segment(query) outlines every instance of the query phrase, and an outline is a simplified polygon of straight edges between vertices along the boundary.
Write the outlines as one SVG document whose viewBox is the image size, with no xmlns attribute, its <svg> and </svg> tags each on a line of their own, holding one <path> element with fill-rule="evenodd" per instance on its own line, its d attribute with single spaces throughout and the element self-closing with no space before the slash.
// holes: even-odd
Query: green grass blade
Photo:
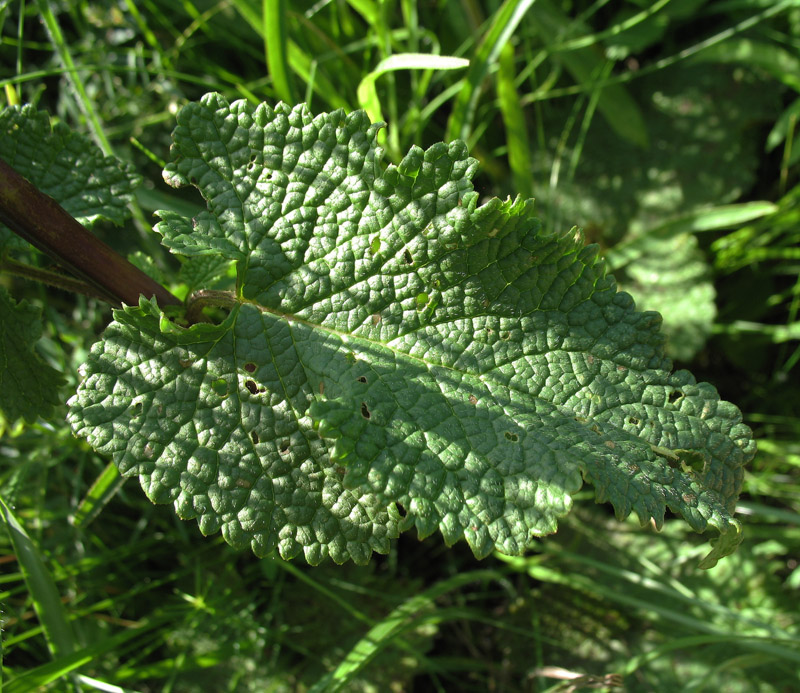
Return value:
<svg viewBox="0 0 800 693">
<path fill-rule="evenodd" d="M 650 6 L 636 14 L 598 33 L 584 36 L 574 39 L 566 41 L 553 47 L 553 51 L 561 51 L 574 50 L 591 46 L 605 40 L 616 36 L 635 27 L 639 24 L 647 20 L 658 12 L 672 0 L 658 0 Z"/>
<path fill-rule="evenodd" d="M 332 692 L 340 690 L 350 682 L 370 661 L 414 620 L 420 610 L 430 605 L 439 597 L 471 582 L 503 579 L 500 572 L 493 570 L 478 570 L 459 574 L 441 581 L 422 593 L 411 598 L 395 609 L 369 630 L 365 636 L 356 644 L 332 673 L 322 679 L 311 689 L 313 693 Z"/>
<path fill-rule="evenodd" d="M 658 60 L 635 71 L 629 71 L 611 77 L 598 84 L 585 83 L 581 82 L 571 86 L 552 89 L 548 88 L 540 88 L 524 97 L 525 104 L 545 99 L 551 99 L 574 95 L 589 91 L 598 87 L 604 88 L 615 85 L 620 85 L 659 71 L 697 55 L 706 50 L 758 25 L 792 7 L 800 6 L 800 0 L 783 0 L 774 4 L 768 4 L 762 12 L 751 16 L 728 28 L 673 55 Z"/>
<path fill-rule="evenodd" d="M 339 90 L 322 74 L 316 70 L 315 61 L 297 45 L 294 41 L 287 39 L 286 46 L 289 67 L 309 86 L 309 91 L 304 100 L 311 106 L 309 93 L 317 93 L 330 107 L 350 109 L 353 105 L 339 94 Z M 265 35 L 264 20 L 263 14 L 256 12 L 250 4 L 244 0 L 232 0 L 233 5 L 240 14 L 263 39 Z"/>
<path fill-rule="evenodd" d="M 263 34 L 267 65 L 276 92 L 279 98 L 289 104 L 294 105 L 296 100 L 287 61 L 286 0 L 263 0 L 262 4 L 263 24 L 264 29 Z"/>
<path fill-rule="evenodd" d="M 585 48 L 557 53 L 557 37 L 574 29 L 568 17 L 553 3 L 548 0 L 541 0 L 535 12 L 531 13 L 532 23 L 548 48 L 579 84 L 584 86 L 586 91 L 602 90 L 598 97 L 597 107 L 611 128 L 623 138 L 641 147 L 647 148 L 649 139 L 644 118 L 638 105 L 628 92 L 626 88 L 620 85 L 609 85 L 608 79 L 597 79 L 598 75 L 602 74 L 605 68 L 606 58 L 589 48 Z"/>
<path fill-rule="evenodd" d="M 113 156 L 113 150 L 106 136 L 95 109 L 87 93 L 79 72 L 73 60 L 72 55 L 48 0 L 37 0 L 37 5 L 41 14 L 42 21 L 46 28 L 52 43 L 66 71 L 67 77 L 78 95 L 78 102 L 87 118 L 96 141 L 106 156 Z"/>
<path fill-rule="evenodd" d="M 41 625 L 51 653 L 56 657 L 68 655 L 74 651 L 76 643 L 74 635 L 52 575 L 47 568 L 45 560 L 36 546 L 5 502 L 0 497 L 0 513 L 7 530 L 31 598 L 33 606 Z"/>
<path fill-rule="evenodd" d="M 448 124 L 446 140 L 460 139 L 467 140 L 471 131 L 481 86 L 485 78 L 494 67 L 502 50 L 535 0 L 506 0 L 496 13 L 489 28 L 483 37 L 476 51 L 474 58 L 470 60 L 470 68 L 455 103 Z"/>
<path fill-rule="evenodd" d="M 425 54 L 404 53 L 393 55 L 381 61 L 376 67 L 361 80 L 357 90 L 359 106 L 366 111 L 372 122 L 378 122 L 383 120 L 382 110 L 376 88 L 376 81 L 382 75 L 388 72 L 400 70 L 454 70 L 469 67 L 469 61 L 465 59 L 456 57 Z"/>
<path fill-rule="evenodd" d="M 348 4 L 362 16 L 369 26 L 375 26 L 379 21 L 380 12 L 377 4 L 371 0 L 347 0 Z"/>
<path fill-rule="evenodd" d="M 148 621 L 140 627 L 126 630 L 111 637 L 105 638 L 98 643 L 75 652 L 58 658 L 48 663 L 29 670 L 8 682 L 3 690 L 4 693 L 26 693 L 30 691 L 37 690 L 75 671 L 79 668 L 109 653 L 115 652 L 124 644 L 133 639 L 143 636 L 154 629 L 167 623 L 169 619 L 164 617 Z"/>
<path fill-rule="evenodd" d="M 534 184 L 533 177 L 530 144 L 524 113 L 520 104 L 520 98 L 515 85 L 514 54 L 514 47 L 508 42 L 500 52 L 497 79 L 497 90 L 500 109 L 506 131 L 506 138 L 508 151 L 507 155 L 515 191 L 526 199 L 532 197 Z"/>
<path fill-rule="evenodd" d="M 627 242 L 619 244 L 607 252 L 606 259 L 610 270 L 616 270 L 637 260 L 646 252 L 651 237 L 671 238 L 683 233 L 711 231 L 738 226 L 774 213 L 779 209 L 776 204 L 766 201 L 755 201 L 740 204 L 722 205 L 706 209 L 697 210 L 669 221 L 643 235 L 638 236 Z"/>
<path fill-rule="evenodd" d="M 89 525 L 100 513 L 104 507 L 116 494 L 126 481 L 120 474 L 114 463 L 110 462 L 92 485 L 78 507 L 73 520 L 73 526 L 83 528 Z"/>
</svg>

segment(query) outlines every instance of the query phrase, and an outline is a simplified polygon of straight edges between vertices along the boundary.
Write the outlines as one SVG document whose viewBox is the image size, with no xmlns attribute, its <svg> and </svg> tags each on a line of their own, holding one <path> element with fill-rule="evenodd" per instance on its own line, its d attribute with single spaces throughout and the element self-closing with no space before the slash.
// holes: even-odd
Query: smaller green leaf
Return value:
<svg viewBox="0 0 800 693">
<path fill-rule="evenodd" d="M 141 181 L 141 177 L 134 173 L 133 166 L 111 157 L 105 157 L 100 150 L 85 137 L 72 131 L 61 122 L 51 127 L 49 115 L 30 106 L 12 107 L 0 112 L 0 157 L 41 191 L 55 199 L 72 216 L 87 228 L 102 220 L 121 225 L 130 215 L 126 205 L 133 199 L 133 190 Z"/>
<path fill-rule="evenodd" d="M 42 334 L 41 310 L 25 301 L 18 303 L 0 286 L 0 408 L 11 421 L 22 418 L 31 423 L 40 415 L 46 417 L 60 401 L 59 390 L 63 380 L 60 373 L 45 363 L 34 351 L 34 344 Z"/>
</svg>

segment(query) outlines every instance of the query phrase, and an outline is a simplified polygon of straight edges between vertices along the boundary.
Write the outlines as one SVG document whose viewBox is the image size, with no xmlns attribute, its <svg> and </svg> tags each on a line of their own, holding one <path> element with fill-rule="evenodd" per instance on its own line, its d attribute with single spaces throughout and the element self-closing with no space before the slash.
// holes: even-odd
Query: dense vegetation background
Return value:
<svg viewBox="0 0 800 693">
<path fill-rule="evenodd" d="M 583 228 L 589 240 L 601 244 L 620 283 L 644 308 L 662 311 L 670 355 L 741 407 L 760 444 L 738 509 L 747 532 L 739 552 L 708 572 L 696 569 L 704 541 L 673 521 L 660 534 L 631 520 L 618 524 L 608 507 L 579 502 L 568 520 L 525 559 L 494 557 L 478 563 L 464 544 L 447 550 L 436 535 L 422 542 L 408 535 L 366 568 L 259 560 L 176 520 L 171 507 L 150 505 L 136 484 L 125 484 L 96 512 L 81 504 L 108 463 L 70 435 L 63 412 L 34 426 L 0 420 L 0 495 L 13 507 L 57 583 L 83 664 L 80 679 L 57 678 L 50 689 L 98 688 L 101 681 L 132 691 L 304 691 L 345 660 L 353 670 L 345 690 L 573 691 L 555 675 L 580 674 L 574 686 L 633 691 L 797 691 L 800 654 L 797 601 L 800 584 L 800 195 L 796 125 L 800 104 L 800 3 L 762 0 L 559 1 L 338 0 L 282 3 L 272 0 L 65 2 L 0 1 L 0 75 L 7 103 L 33 103 L 92 139 L 106 152 L 132 162 L 145 178 L 128 227 L 100 229 L 103 239 L 180 288 L 180 275 L 150 229 L 155 208 L 199 209 L 200 197 L 174 192 L 160 178 L 177 109 L 213 89 L 232 99 L 307 101 L 314 112 L 367 106 L 386 121 L 386 158 L 397 161 L 409 147 L 462 136 L 482 165 L 475 187 L 485 196 L 532 195 L 546 225 Z M 65 402 L 89 347 L 111 317 L 107 305 L 0 273 L 0 283 L 43 307 L 45 332 L 39 352 L 66 376 Z M 9 690 L 30 690 L 14 677 L 47 681 L 48 644 L 5 531 L 0 536 L 3 672 Z M 374 71 L 386 59 L 404 52 L 468 57 L 467 70 Z"/>
</svg>

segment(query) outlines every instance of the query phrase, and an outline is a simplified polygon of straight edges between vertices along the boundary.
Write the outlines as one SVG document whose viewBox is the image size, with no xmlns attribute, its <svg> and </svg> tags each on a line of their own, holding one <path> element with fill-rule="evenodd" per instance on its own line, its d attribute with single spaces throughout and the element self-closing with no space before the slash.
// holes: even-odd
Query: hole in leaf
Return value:
<svg viewBox="0 0 800 693">
<path fill-rule="evenodd" d="M 216 394 L 222 397 L 226 397 L 228 394 L 228 387 L 226 382 L 223 378 L 218 378 L 211 383 L 212 388 Z"/>
<path fill-rule="evenodd" d="M 668 397 L 669 404 L 673 404 L 683 397 L 683 393 L 677 390 L 673 390 Z"/>
<path fill-rule="evenodd" d="M 428 302 L 429 298 L 427 293 L 421 292 L 423 293 L 418 294 L 416 298 L 416 304 L 417 310 L 422 310 Z"/>
<path fill-rule="evenodd" d="M 408 249 L 406 249 L 403 254 L 404 260 L 407 265 L 412 265 L 413 263 L 413 259 L 411 254 Z"/>
<path fill-rule="evenodd" d="M 146 458 L 151 459 L 154 455 L 154 450 L 151 444 L 147 443 L 144 448 L 143 453 Z"/>
<path fill-rule="evenodd" d="M 186 358 L 188 359 L 179 359 L 178 362 L 181 367 L 186 368 L 192 365 L 194 360 Z"/>
<path fill-rule="evenodd" d="M 508 341 L 509 340 L 511 335 L 509 331 L 504 331 L 499 334 L 500 339 L 504 341 Z"/>
<path fill-rule="evenodd" d="M 249 393 L 254 394 L 254 395 L 258 393 L 258 387 L 255 382 L 251 380 L 247 380 L 245 383 L 246 388 L 251 392 Z"/>
<path fill-rule="evenodd" d="M 251 373 L 251 374 L 255 372 L 257 368 L 256 364 L 251 362 L 249 362 L 244 365 L 244 369 L 249 373 Z"/>
<path fill-rule="evenodd" d="M 374 326 L 380 323 L 382 319 L 381 315 L 378 313 L 376 313 L 371 316 L 373 326 Z"/>
<path fill-rule="evenodd" d="M 371 414 L 365 402 L 361 402 L 361 414 L 364 418 L 368 420 L 371 418 Z"/>
<path fill-rule="evenodd" d="M 252 441 L 255 445 L 259 443 L 259 438 L 258 434 L 254 431 L 251 432 L 251 437 Z"/>
<path fill-rule="evenodd" d="M 143 406 L 142 402 L 135 402 L 133 405 L 133 410 L 132 417 L 137 417 L 141 415 L 143 411 Z"/>
<path fill-rule="evenodd" d="M 504 433 L 506 439 L 512 442 L 517 442 L 519 438 L 517 434 L 507 431 Z"/>
<path fill-rule="evenodd" d="M 407 517 L 407 512 L 401 504 L 397 503 L 395 503 L 399 516 L 403 518 Z"/>
<path fill-rule="evenodd" d="M 628 423 L 634 425 L 639 425 L 640 422 L 638 418 L 632 416 L 628 418 Z"/>
<path fill-rule="evenodd" d="M 263 386 L 257 391 L 260 393 L 264 393 L 266 392 L 266 388 L 267 387 Z"/>
<path fill-rule="evenodd" d="M 355 363 L 356 359 L 356 355 L 352 352 L 348 352 L 345 356 L 346 360 L 350 363 Z"/>
<path fill-rule="evenodd" d="M 367 383 L 367 379 L 364 375 L 357 377 L 356 379 L 358 382 L 366 384 Z"/>
<path fill-rule="evenodd" d="M 469 402 L 474 405 L 477 404 L 478 400 L 474 395 L 470 395 L 469 398 Z"/>
<path fill-rule="evenodd" d="M 380 250 L 381 244 L 380 238 L 376 237 L 371 241 L 370 250 L 373 255 L 377 254 Z"/>
<path fill-rule="evenodd" d="M 284 440 L 286 441 L 283 441 L 279 449 L 280 454 L 285 454 L 289 452 L 289 449 L 290 445 L 288 440 Z"/>
</svg>

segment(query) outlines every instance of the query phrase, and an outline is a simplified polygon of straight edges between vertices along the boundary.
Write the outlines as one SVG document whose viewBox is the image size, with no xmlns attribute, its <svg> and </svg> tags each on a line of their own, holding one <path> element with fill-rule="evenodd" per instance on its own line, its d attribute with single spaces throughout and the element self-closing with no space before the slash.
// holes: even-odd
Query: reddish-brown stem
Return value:
<svg viewBox="0 0 800 693">
<path fill-rule="evenodd" d="M 79 277 L 93 285 L 112 304 L 138 305 L 139 296 L 155 297 L 161 306 L 182 304 L 179 299 L 89 232 L 73 218 L 53 199 L 40 191 L 0 158 L 0 220 L 16 233 Z"/>
</svg>

